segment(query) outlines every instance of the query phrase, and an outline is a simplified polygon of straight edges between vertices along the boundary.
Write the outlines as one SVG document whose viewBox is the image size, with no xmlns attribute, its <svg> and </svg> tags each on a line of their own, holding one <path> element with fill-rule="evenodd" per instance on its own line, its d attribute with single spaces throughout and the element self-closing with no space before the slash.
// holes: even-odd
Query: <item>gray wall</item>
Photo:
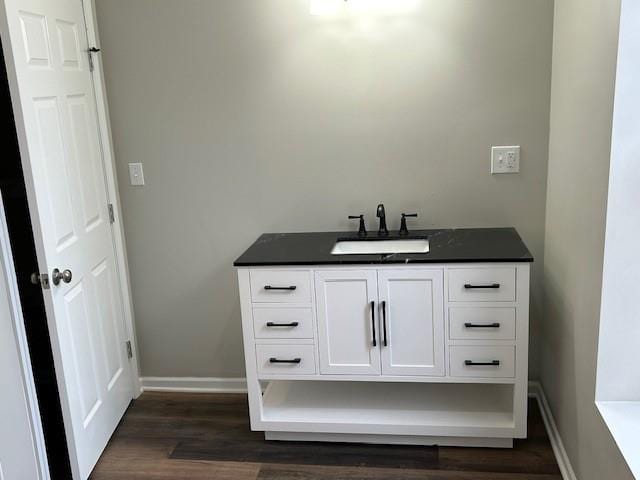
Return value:
<svg viewBox="0 0 640 480">
<path fill-rule="evenodd" d="M 376 204 L 384 201 L 394 229 L 401 211 L 419 211 L 418 225 L 425 227 L 516 226 L 534 254 L 532 375 L 536 376 L 536 320 L 540 311 L 547 167 L 553 6 L 551 0 L 422 0 L 416 12 L 391 18 L 336 20 L 310 16 L 308 0 L 96 0 L 128 247 L 142 372 L 146 376 L 240 376 L 244 375 L 237 288 L 232 262 L 262 232 L 355 229 L 345 218 L 349 214 L 364 212 L 372 228 Z M 522 145 L 522 174 L 490 176 L 490 145 Z M 147 186 L 129 187 L 126 163 L 143 161 Z"/>
<path fill-rule="evenodd" d="M 546 299 L 541 350 L 541 378 L 562 438 L 578 478 L 582 480 L 625 479 L 632 478 L 595 406 L 595 378 L 602 275 L 605 218 L 608 182 L 615 69 L 617 48 L 620 0 L 556 0 L 555 13 L 549 166 L 544 268 L 544 279 Z"/>
</svg>

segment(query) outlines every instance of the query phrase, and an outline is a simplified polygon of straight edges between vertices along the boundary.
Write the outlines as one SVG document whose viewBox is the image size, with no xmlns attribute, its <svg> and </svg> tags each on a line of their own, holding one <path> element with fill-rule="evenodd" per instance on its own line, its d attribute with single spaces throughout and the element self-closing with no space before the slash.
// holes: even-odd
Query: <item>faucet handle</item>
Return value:
<svg viewBox="0 0 640 480">
<path fill-rule="evenodd" d="M 417 218 L 419 214 L 415 213 L 408 214 L 406 213 L 402 213 L 401 216 L 401 224 L 399 232 L 399 235 L 408 235 L 409 233 L 407 226 L 406 219 L 408 217 Z"/>
<path fill-rule="evenodd" d="M 365 223 L 364 216 L 365 215 L 361 214 L 359 215 L 349 215 L 348 218 L 351 219 L 359 219 L 359 226 L 358 235 L 361 236 L 366 236 L 367 234 Z"/>
</svg>

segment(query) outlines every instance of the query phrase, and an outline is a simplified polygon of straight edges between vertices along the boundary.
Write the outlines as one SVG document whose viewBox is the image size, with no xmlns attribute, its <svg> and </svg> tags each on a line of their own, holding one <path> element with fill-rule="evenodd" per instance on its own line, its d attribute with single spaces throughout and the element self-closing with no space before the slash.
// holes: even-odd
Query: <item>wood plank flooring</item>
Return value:
<svg viewBox="0 0 640 480">
<path fill-rule="evenodd" d="M 163 393 L 146 392 L 131 405 L 91 476 L 91 480 L 202 480 L 327 480 L 331 479 L 360 480 L 370 479 L 431 480 L 562 480 L 537 404 L 533 399 L 529 404 L 529 439 L 516 441 L 513 449 L 395 446 L 318 443 L 265 442 L 261 432 L 250 432 L 246 395 Z"/>
</svg>

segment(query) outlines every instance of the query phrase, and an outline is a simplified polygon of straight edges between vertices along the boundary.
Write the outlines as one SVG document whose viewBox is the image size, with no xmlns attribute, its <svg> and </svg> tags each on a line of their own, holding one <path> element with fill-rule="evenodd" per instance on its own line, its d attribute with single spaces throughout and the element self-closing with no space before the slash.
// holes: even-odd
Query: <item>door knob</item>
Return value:
<svg viewBox="0 0 640 480">
<path fill-rule="evenodd" d="M 65 283 L 70 283 L 72 279 L 72 273 L 68 268 L 61 272 L 58 268 L 55 268 L 52 273 L 52 281 L 54 285 L 58 285 L 62 281 Z"/>
</svg>

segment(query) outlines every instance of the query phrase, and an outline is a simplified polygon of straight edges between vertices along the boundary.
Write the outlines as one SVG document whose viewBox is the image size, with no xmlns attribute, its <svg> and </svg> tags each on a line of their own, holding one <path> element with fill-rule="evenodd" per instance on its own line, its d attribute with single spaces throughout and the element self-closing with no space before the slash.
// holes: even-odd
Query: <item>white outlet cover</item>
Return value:
<svg viewBox="0 0 640 480">
<path fill-rule="evenodd" d="M 128 166 L 129 167 L 130 183 L 133 186 L 144 186 L 144 175 L 143 170 L 142 163 L 129 163 Z"/>
<path fill-rule="evenodd" d="M 491 174 L 514 173 L 519 173 L 520 169 L 520 146 L 494 146 L 491 150 Z"/>
</svg>

